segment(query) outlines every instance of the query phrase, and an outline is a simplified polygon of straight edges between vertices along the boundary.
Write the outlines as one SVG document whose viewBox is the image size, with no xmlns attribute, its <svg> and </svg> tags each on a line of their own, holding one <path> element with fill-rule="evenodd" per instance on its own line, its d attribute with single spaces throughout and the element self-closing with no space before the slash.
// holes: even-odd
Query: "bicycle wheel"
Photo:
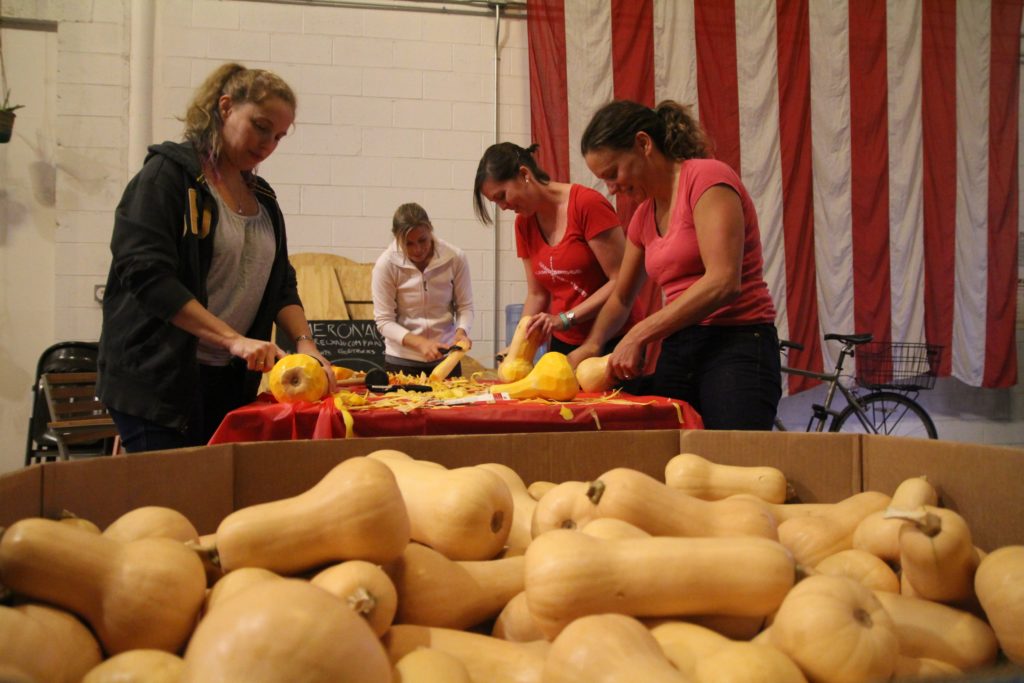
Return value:
<svg viewBox="0 0 1024 683">
<path fill-rule="evenodd" d="M 858 398 L 863 413 L 870 426 L 866 427 L 862 422 L 854 406 L 850 404 L 831 422 L 830 432 L 873 433 L 886 435 L 937 439 L 937 432 L 934 423 L 923 407 L 909 397 L 893 392 L 877 391 Z"/>
</svg>

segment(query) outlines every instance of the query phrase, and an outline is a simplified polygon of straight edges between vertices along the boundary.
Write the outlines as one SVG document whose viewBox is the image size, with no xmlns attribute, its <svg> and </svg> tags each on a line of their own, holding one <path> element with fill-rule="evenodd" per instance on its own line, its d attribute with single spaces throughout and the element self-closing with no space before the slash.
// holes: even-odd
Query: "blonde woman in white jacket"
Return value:
<svg viewBox="0 0 1024 683">
<path fill-rule="evenodd" d="M 472 291 L 468 260 L 461 249 L 436 237 L 426 211 L 417 204 L 408 202 L 395 211 L 392 231 L 395 239 L 376 261 L 372 275 L 375 323 L 385 341 L 385 368 L 389 371 L 410 374 L 429 373 L 442 359 L 446 349 L 461 341 L 471 347 L 470 333 L 474 316 Z M 451 375 L 461 375 L 461 368 L 457 366 Z"/>
</svg>

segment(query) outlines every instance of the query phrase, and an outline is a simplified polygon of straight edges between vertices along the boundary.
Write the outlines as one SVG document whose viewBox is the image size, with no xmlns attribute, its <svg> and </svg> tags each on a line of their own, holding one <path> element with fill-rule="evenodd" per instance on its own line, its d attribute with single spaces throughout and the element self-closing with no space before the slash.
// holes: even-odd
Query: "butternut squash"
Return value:
<svg viewBox="0 0 1024 683">
<path fill-rule="evenodd" d="M 243 567 L 227 573 L 216 582 L 206 593 L 203 610 L 203 615 L 207 614 L 220 603 L 252 586 L 265 581 L 282 579 L 281 576 L 269 570 L 257 567 Z"/>
<path fill-rule="evenodd" d="M 16 522 L 0 537 L 0 582 L 19 593 L 72 611 L 91 625 L 105 651 L 111 655 L 130 649 L 149 648 L 177 651 L 188 637 L 203 600 L 206 586 L 204 569 L 198 557 L 181 543 L 163 538 L 150 538 L 124 543 L 52 520 L 29 518 Z"/>
<path fill-rule="evenodd" d="M 409 516 L 411 538 L 436 550 L 452 560 L 481 560 L 493 558 L 499 554 L 508 539 L 514 513 L 514 504 L 508 486 L 493 472 L 473 466 L 449 469 L 419 460 L 404 460 L 374 451 L 366 458 L 384 463 L 393 473 Z"/>
<path fill-rule="evenodd" d="M 613 612 L 637 616 L 667 616 L 716 613 L 725 615 L 764 616 L 777 608 L 794 581 L 795 571 L 791 555 L 777 542 L 760 538 L 695 538 L 661 537 L 622 539 L 597 539 L 577 531 L 555 529 L 535 538 L 526 554 L 525 587 L 529 609 L 545 636 L 552 639 L 573 619 L 590 614 Z"/>
<path fill-rule="evenodd" d="M 198 624 L 185 652 L 182 683 L 275 683 L 281 681 L 302 681 L 306 683 L 335 683 L 339 681 L 359 681 L 363 683 L 391 683 L 391 666 L 381 645 L 365 620 L 336 598 L 307 582 L 295 578 L 260 583 L 222 603 Z"/>
<path fill-rule="evenodd" d="M 586 358 L 577 365 L 575 372 L 577 381 L 582 391 L 588 393 L 601 393 L 607 391 L 613 387 L 616 379 L 610 373 L 608 362 L 611 354 L 602 356 Z"/>
<path fill-rule="evenodd" d="M 310 583 L 325 590 L 341 600 L 367 621 L 375 635 L 379 637 L 391 626 L 397 610 L 398 602 L 397 589 L 388 574 L 378 565 L 359 560 L 351 560 L 322 570 L 310 579 Z"/>
<path fill-rule="evenodd" d="M 553 641 L 544 668 L 544 683 L 611 683 L 625 681 L 643 681 L 647 683 L 686 683 L 687 679 L 669 662 L 658 643 L 648 630 L 635 619 L 621 614 L 596 614 L 578 618 L 567 626 Z"/>
<path fill-rule="evenodd" d="M 462 662 L 453 655 L 431 648 L 421 648 L 410 652 L 397 661 L 394 667 L 395 673 L 394 683 L 472 683 L 469 674 Z"/>
<path fill-rule="evenodd" d="M 768 503 L 781 504 L 787 499 L 788 484 L 785 475 L 777 468 L 766 466 L 737 466 L 718 464 L 692 453 L 682 453 L 669 460 L 665 467 L 665 482 L 670 487 L 700 499 L 712 501 L 743 493 L 751 494 Z"/>
<path fill-rule="evenodd" d="M 409 518 L 401 492 L 390 469 L 377 460 L 355 456 L 338 464 L 310 489 L 294 497 L 247 507 L 236 511 L 225 517 L 217 528 L 216 543 L 221 566 L 227 571 L 246 566 L 265 568 L 280 574 L 294 574 L 326 563 L 352 559 L 360 559 L 380 563 L 392 560 L 401 553 L 409 539 Z"/>
<path fill-rule="evenodd" d="M 907 522 L 899 519 L 885 518 L 884 510 L 879 510 L 868 515 L 860 522 L 854 532 L 852 543 L 854 548 L 864 550 L 888 562 L 899 563 L 899 530 Z M 907 478 L 897 486 L 889 506 L 898 509 L 915 509 L 925 505 L 938 505 L 938 493 L 925 476 Z"/>
<path fill-rule="evenodd" d="M 813 567 L 827 556 L 852 547 L 853 533 L 862 519 L 872 512 L 884 509 L 889 503 L 890 497 L 879 492 L 865 491 L 851 496 L 811 515 L 795 517 L 779 524 L 778 535 L 779 541 L 792 552 L 798 563 L 808 567 Z"/>
<path fill-rule="evenodd" d="M 794 662 L 776 648 L 768 645 L 734 641 L 706 628 L 690 623 L 675 621 L 664 621 L 649 630 L 671 663 L 690 679 L 700 683 L 806 683 L 806 678 Z"/>
<path fill-rule="evenodd" d="M 271 392 L 279 403 L 310 402 L 317 402 L 325 396 L 329 387 L 327 371 L 316 358 L 304 353 L 293 353 L 285 356 L 277 361 L 269 373 L 268 382 Z"/>
<path fill-rule="evenodd" d="M 875 595 L 891 618 L 898 641 L 901 654 L 910 657 L 934 659 L 948 663 L 963 671 L 971 670 L 990 665 L 996 660 L 999 646 L 993 629 L 981 619 L 967 612 L 937 602 L 875 590 Z"/>
<path fill-rule="evenodd" d="M 565 355 L 558 352 L 549 352 L 544 354 L 526 376 L 514 382 L 492 385 L 490 391 L 494 394 L 506 394 L 513 399 L 532 399 L 539 398 L 557 401 L 571 401 L 580 390 L 574 372 Z"/>
<path fill-rule="evenodd" d="M 921 680 L 937 678 L 955 680 L 963 672 L 949 663 L 934 659 L 911 657 L 901 654 L 897 658 L 893 676 L 893 680 Z"/>
<path fill-rule="evenodd" d="M 786 503 L 782 504 L 768 504 L 770 510 L 778 525 L 790 519 L 802 517 L 813 517 L 828 513 L 834 504 L 830 503 Z M 738 494 L 732 498 L 741 498 L 762 500 L 749 494 Z"/>
<path fill-rule="evenodd" d="M 143 506 L 131 510 L 123 514 L 103 530 L 103 534 L 109 538 L 124 542 L 150 537 L 168 538 L 182 542 L 198 542 L 199 534 L 189 519 L 183 514 L 171 508 L 160 506 Z"/>
<path fill-rule="evenodd" d="M 551 489 L 555 487 L 557 483 L 553 482 L 540 480 L 532 482 L 527 486 L 527 490 L 531 497 L 538 501 Z"/>
<path fill-rule="evenodd" d="M 454 656 L 465 666 L 473 683 L 541 683 L 544 664 L 550 645 L 547 641 L 521 643 L 508 641 L 477 633 L 445 628 L 396 624 L 383 636 L 382 641 L 392 662 L 398 662 L 409 653 L 420 648 L 432 648 Z"/>
<path fill-rule="evenodd" d="M 915 510 L 886 509 L 885 517 L 912 522 L 899 528 L 900 565 L 902 574 L 918 596 L 941 602 L 963 602 L 974 598 L 974 575 L 980 561 L 973 545 L 969 528 L 965 520 L 953 510 L 931 506 L 923 506 Z"/>
<path fill-rule="evenodd" d="M 78 516 L 72 512 L 66 509 L 61 511 L 59 521 L 72 526 L 76 526 L 95 533 L 101 533 L 100 529 L 96 524 L 89 520 Z"/>
<path fill-rule="evenodd" d="M 184 662 L 181 657 L 161 650 L 139 649 L 126 651 L 108 659 L 90 670 L 80 683 L 179 683 L 184 670 Z"/>
<path fill-rule="evenodd" d="M 1003 651 L 1009 659 L 1019 666 L 1024 666 L 1024 545 L 1012 545 L 999 548 L 983 557 L 975 575 L 975 588 L 978 599 L 993 629 Z"/>
<path fill-rule="evenodd" d="M 569 529 L 577 529 L 596 517 L 596 510 L 588 498 L 589 482 L 565 481 L 552 487 L 538 501 L 531 523 L 531 533 L 534 538 L 547 531 L 558 528 Z"/>
<path fill-rule="evenodd" d="M 525 316 L 520 318 L 505 356 L 497 368 L 497 375 L 500 382 L 508 383 L 517 381 L 527 376 L 533 368 L 533 360 L 543 340 L 539 331 L 529 336 L 527 332 L 532 316 Z"/>
<path fill-rule="evenodd" d="M 491 633 L 493 637 L 516 642 L 527 642 L 546 639 L 542 631 L 541 632 L 528 608 L 525 591 L 521 591 L 510 599 L 502 609 L 495 621 Z"/>
<path fill-rule="evenodd" d="M 871 590 L 851 579 L 837 576 L 817 575 L 802 580 L 790 591 L 776 613 L 771 628 L 771 643 L 792 659 L 811 680 L 827 683 L 856 683 L 888 680 L 895 668 L 899 645 L 892 620 Z"/>
<path fill-rule="evenodd" d="M 85 625 L 70 613 L 50 606 L 31 603 L 10 607 L 0 605 L 0 680 L 7 681 L 3 671 L 15 672 L 35 683 L 79 683 L 83 675 L 102 660 L 102 653 L 96 639 Z"/>
<path fill-rule="evenodd" d="M 445 380 L 459 363 L 471 347 L 471 343 L 464 340 L 459 340 L 452 348 L 447 355 L 431 372 L 428 378 L 429 382 L 440 382 Z"/>
<path fill-rule="evenodd" d="M 485 463 L 477 466 L 495 473 L 503 480 L 508 487 L 513 500 L 513 512 L 512 521 L 508 538 L 506 542 L 505 556 L 522 555 L 532 539 L 531 525 L 534 512 L 537 502 L 529 493 L 525 484 L 518 474 L 512 468 L 500 463 Z"/>
<path fill-rule="evenodd" d="M 689 615 L 675 618 L 674 621 L 681 621 L 704 627 L 732 640 L 748 641 L 754 638 L 762 629 L 766 621 L 766 617 L 758 615 L 752 616 L 743 616 L 712 614 L 704 614 L 700 615 Z"/>
<path fill-rule="evenodd" d="M 806 683 L 807 680 L 800 669 L 790 658 L 773 646 L 748 642 L 733 642 L 698 661 L 694 676 L 697 683 Z"/>
<path fill-rule="evenodd" d="M 837 552 L 820 561 L 814 569 L 819 573 L 836 576 L 845 576 L 854 580 L 871 589 L 895 593 L 899 593 L 899 578 L 889 565 L 878 557 L 866 551 L 854 548 Z"/>
<path fill-rule="evenodd" d="M 398 605 L 395 620 L 400 623 L 460 629 L 468 628 L 497 615 L 511 598 L 524 589 L 524 556 L 482 561 L 452 561 L 435 550 L 417 543 L 410 543 L 399 559 L 386 565 L 384 569 L 393 582 L 398 596 Z"/>
<path fill-rule="evenodd" d="M 652 535 L 634 525 L 619 519 L 610 517 L 592 519 L 579 529 L 584 533 L 592 537 L 605 539 L 624 538 L 637 538 L 648 537 Z"/>
<path fill-rule="evenodd" d="M 719 537 L 732 536 L 754 536 L 772 539 L 777 539 L 775 521 L 766 505 L 750 500 L 734 498 L 716 501 L 705 501 L 674 489 L 639 471 L 629 468 L 617 468 L 604 473 L 590 485 L 587 496 L 595 508 L 597 517 L 612 517 L 626 521 L 655 536 Z"/>
</svg>

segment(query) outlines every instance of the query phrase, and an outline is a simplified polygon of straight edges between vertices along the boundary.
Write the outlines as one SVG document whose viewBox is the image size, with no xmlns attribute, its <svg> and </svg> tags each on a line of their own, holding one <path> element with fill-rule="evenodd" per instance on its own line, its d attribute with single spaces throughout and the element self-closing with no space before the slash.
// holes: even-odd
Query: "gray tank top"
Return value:
<svg viewBox="0 0 1024 683">
<path fill-rule="evenodd" d="M 263 205 L 258 202 L 259 212 L 251 216 L 241 215 L 232 210 L 211 186 L 219 208 L 219 215 L 214 238 L 213 258 L 207 280 L 208 310 L 244 336 L 253 323 L 265 291 L 275 256 L 275 241 L 273 227 L 269 216 Z M 226 365 L 233 357 L 227 350 L 206 344 L 200 339 L 197 356 L 201 364 L 220 366 Z"/>
</svg>

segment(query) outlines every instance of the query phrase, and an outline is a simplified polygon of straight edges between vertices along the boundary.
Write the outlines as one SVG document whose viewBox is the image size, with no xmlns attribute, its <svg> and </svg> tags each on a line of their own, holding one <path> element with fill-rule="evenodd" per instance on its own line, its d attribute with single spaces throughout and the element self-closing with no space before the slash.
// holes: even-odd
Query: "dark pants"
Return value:
<svg viewBox="0 0 1024 683">
<path fill-rule="evenodd" d="M 551 335 L 549 342 L 549 351 L 558 352 L 567 355 L 578 348 L 578 345 L 569 344 Z M 607 341 L 598 355 L 602 356 L 611 353 L 622 338 L 621 335 Z"/>
<path fill-rule="evenodd" d="M 227 413 L 250 402 L 243 389 L 246 370 L 244 364 L 233 362 L 224 367 L 200 365 L 200 388 L 193 400 L 187 427 L 183 430 L 158 424 L 147 419 L 114 410 L 109 410 L 119 432 L 124 450 L 130 453 L 205 445 L 210 439 Z"/>
<path fill-rule="evenodd" d="M 780 362 L 777 332 L 773 324 L 739 326 L 695 326 L 678 331 L 664 340 L 653 379 L 653 392 L 658 395 L 679 399 L 687 402 L 700 414 L 706 429 L 771 430 L 781 394 Z"/>
</svg>

